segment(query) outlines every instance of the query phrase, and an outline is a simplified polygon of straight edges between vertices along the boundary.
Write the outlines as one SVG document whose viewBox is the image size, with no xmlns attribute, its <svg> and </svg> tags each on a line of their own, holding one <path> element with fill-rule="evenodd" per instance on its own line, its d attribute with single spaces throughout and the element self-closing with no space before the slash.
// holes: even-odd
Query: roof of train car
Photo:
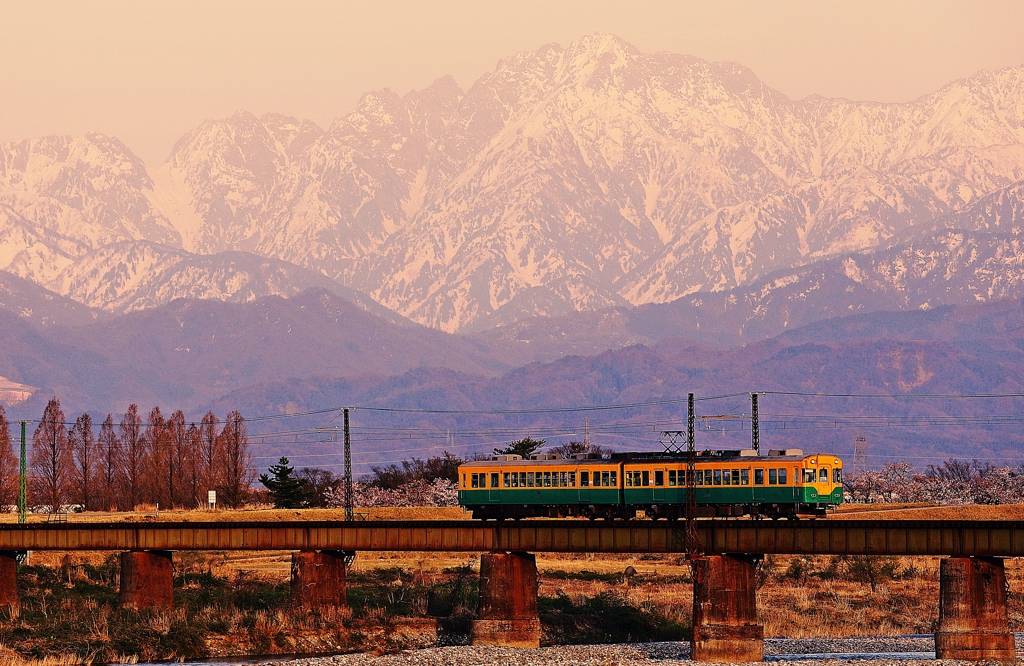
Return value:
<svg viewBox="0 0 1024 666">
<path fill-rule="evenodd" d="M 687 455 L 661 455 L 645 453 L 634 457 L 629 457 L 629 454 L 618 454 L 613 458 L 587 459 L 563 458 L 551 460 L 534 460 L 530 459 L 514 460 L 491 460 L 471 461 L 464 463 L 459 467 L 491 467 L 507 465 L 550 465 L 554 466 L 577 465 L 618 465 L 623 462 L 628 464 L 655 463 L 687 463 Z M 820 452 L 816 453 L 797 455 L 748 456 L 733 455 L 715 456 L 697 456 L 695 462 L 700 464 L 715 463 L 758 463 L 799 462 L 820 456 L 832 457 L 841 460 L 837 454 Z"/>
</svg>

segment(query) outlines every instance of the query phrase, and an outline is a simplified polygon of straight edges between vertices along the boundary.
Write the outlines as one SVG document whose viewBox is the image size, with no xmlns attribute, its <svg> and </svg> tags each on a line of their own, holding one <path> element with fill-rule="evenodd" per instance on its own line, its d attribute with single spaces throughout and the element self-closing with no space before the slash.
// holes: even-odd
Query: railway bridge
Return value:
<svg viewBox="0 0 1024 666">
<path fill-rule="evenodd" d="M 474 643 L 538 646 L 540 631 L 537 609 L 538 579 L 534 553 L 686 553 L 685 527 L 682 522 L 545 520 L 497 522 L 455 521 L 102 522 L 51 524 L 0 524 L 0 606 L 17 606 L 16 554 L 33 550 L 121 551 L 120 603 L 135 608 L 170 608 L 173 604 L 172 567 L 174 550 L 258 550 L 293 551 L 291 588 L 295 602 L 311 606 L 344 604 L 346 564 L 356 552 L 391 551 L 481 552 L 480 612 L 473 629 Z M 765 521 L 720 519 L 695 522 L 703 553 L 695 557 L 693 657 L 702 661 L 762 661 L 763 629 L 757 622 L 755 568 L 758 558 L 766 554 L 940 556 L 940 597 L 935 647 L 939 658 L 1015 661 L 1013 637 L 1009 631 L 1003 558 L 1024 556 L 1024 521 L 860 520 Z"/>
</svg>

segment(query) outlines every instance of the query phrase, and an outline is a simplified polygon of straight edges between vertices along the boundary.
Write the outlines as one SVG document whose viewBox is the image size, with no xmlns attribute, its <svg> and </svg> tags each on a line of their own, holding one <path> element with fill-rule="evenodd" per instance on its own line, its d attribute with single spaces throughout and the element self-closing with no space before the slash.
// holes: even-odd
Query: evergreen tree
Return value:
<svg viewBox="0 0 1024 666">
<path fill-rule="evenodd" d="M 531 455 L 544 446 L 546 440 L 535 440 L 528 436 L 528 437 L 511 442 L 506 448 L 494 448 L 495 455 L 510 455 L 514 454 L 522 456 L 524 460 L 529 459 Z"/>
<path fill-rule="evenodd" d="M 294 469 L 286 457 L 282 457 L 276 465 L 270 466 L 269 471 L 273 478 L 266 474 L 260 475 L 259 480 L 271 493 L 276 508 L 284 508 L 289 509 L 305 507 L 308 503 L 310 494 L 309 482 L 305 479 L 296 478 L 292 476 Z"/>
</svg>

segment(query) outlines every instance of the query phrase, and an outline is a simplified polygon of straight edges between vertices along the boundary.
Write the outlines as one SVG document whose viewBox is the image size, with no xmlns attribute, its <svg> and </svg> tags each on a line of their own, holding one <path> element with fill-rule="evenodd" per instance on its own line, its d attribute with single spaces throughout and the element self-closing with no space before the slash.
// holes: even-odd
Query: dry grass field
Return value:
<svg viewBox="0 0 1024 666">
<path fill-rule="evenodd" d="M 972 505 L 944 506 L 917 504 L 871 505 L 845 504 L 836 512 L 830 515 L 830 519 L 851 519 L 882 520 L 886 519 L 913 520 L 1024 520 L 1024 505 L 1009 504 L 1005 505 Z"/>
<path fill-rule="evenodd" d="M 344 520 L 344 509 L 312 509 L 290 510 L 267 508 L 250 508 L 234 510 L 157 510 L 155 506 L 140 506 L 136 512 L 95 512 L 66 514 L 68 522 L 150 522 L 154 521 L 225 522 L 272 521 L 291 520 L 314 521 Z M 402 508 L 384 508 L 356 509 L 358 516 L 371 520 L 454 520 L 471 519 L 471 514 L 459 507 L 406 507 Z M 45 523 L 49 517 L 45 514 L 29 514 L 26 521 L 30 523 Z M 0 523 L 17 522 L 17 514 L 0 514 Z"/>
</svg>

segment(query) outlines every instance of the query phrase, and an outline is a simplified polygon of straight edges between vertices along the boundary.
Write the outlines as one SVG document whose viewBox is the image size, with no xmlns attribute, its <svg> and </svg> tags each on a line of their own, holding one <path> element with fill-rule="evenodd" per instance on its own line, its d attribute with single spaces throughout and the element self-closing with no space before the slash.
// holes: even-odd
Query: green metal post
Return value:
<svg viewBox="0 0 1024 666">
<path fill-rule="evenodd" d="M 26 523 L 27 516 L 26 512 L 27 508 L 27 470 L 26 447 L 26 431 L 27 421 L 21 421 L 20 471 L 18 506 L 18 519 L 20 524 Z"/>
</svg>

